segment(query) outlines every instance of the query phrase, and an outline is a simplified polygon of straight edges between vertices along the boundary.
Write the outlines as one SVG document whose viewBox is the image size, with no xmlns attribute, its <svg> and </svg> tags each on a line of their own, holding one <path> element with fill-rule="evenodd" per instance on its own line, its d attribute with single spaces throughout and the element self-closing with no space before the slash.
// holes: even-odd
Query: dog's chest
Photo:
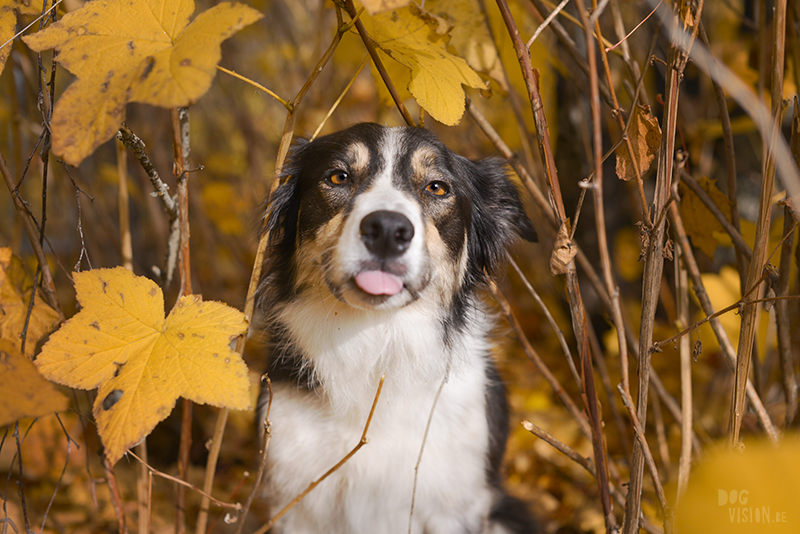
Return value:
<svg viewBox="0 0 800 534">
<path fill-rule="evenodd" d="M 296 339 L 304 339 L 303 351 L 309 351 L 321 388 L 312 392 L 288 384 L 276 385 L 271 415 L 272 435 L 269 451 L 271 500 L 277 511 L 352 450 L 360 440 L 382 374 L 386 379 L 367 434 L 368 441 L 351 459 L 310 493 L 286 519 L 287 532 L 407 532 L 414 498 L 413 531 L 462 532 L 465 524 L 479 524 L 491 498 L 486 483 L 487 426 L 486 413 L 486 347 L 482 335 L 466 335 L 451 348 L 444 348 L 436 321 L 410 310 L 388 322 L 333 316 L 311 318 L 306 310 L 302 321 L 292 321 L 298 330 Z M 326 524 L 316 524 L 323 517 Z"/>
</svg>

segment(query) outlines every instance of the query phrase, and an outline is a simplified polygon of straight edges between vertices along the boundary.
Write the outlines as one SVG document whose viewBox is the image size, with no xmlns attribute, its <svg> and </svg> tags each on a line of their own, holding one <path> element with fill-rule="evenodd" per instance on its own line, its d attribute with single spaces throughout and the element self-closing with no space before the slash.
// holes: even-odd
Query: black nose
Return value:
<svg viewBox="0 0 800 534">
<path fill-rule="evenodd" d="M 381 258 L 387 258 L 399 256 L 407 249 L 414 235 L 414 228 L 411 222 L 402 214 L 394 211 L 380 210 L 371 213 L 364 217 L 360 224 L 361 239 L 369 251 Z"/>
</svg>

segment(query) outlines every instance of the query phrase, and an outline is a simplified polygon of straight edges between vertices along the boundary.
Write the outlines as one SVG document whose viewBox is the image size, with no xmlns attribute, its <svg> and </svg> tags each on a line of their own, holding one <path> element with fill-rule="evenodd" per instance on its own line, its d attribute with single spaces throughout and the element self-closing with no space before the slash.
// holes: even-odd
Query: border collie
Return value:
<svg viewBox="0 0 800 534">
<path fill-rule="evenodd" d="M 538 531 L 524 504 L 503 492 L 499 474 L 508 431 L 508 411 L 504 388 L 492 360 L 489 336 L 494 323 L 476 292 L 502 264 L 508 247 L 518 235 L 533 242 L 537 236 L 501 159 L 472 161 L 456 155 L 427 130 L 360 124 L 293 148 L 267 211 L 270 253 L 257 299 L 266 320 L 274 396 L 269 416 L 272 426 L 265 491 L 274 515 L 358 445 L 382 375 L 386 379 L 367 434 L 368 443 L 288 512 L 274 527 L 280 533 L 405 534 L 527 533 Z M 266 417 L 268 393 L 262 389 L 259 416 Z"/>
</svg>

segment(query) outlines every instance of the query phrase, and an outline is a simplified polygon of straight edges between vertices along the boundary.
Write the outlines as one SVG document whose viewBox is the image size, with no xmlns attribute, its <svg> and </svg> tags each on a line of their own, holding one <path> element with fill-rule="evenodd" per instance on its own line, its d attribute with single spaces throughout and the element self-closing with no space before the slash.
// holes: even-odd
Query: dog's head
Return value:
<svg viewBox="0 0 800 534">
<path fill-rule="evenodd" d="M 517 235 L 532 241 L 537 237 L 514 186 L 508 179 L 506 163 L 496 159 L 472 161 L 456 155 L 427 130 L 416 128 L 389 128 L 367 122 L 313 141 L 299 144 L 291 152 L 267 212 L 271 249 L 266 281 L 271 300 L 279 302 L 292 299 L 308 291 L 322 287 L 339 300 L 357 308 L 379 310 L 397 309 L 427 296 L 447 305 L 467 295 L 502 263 L 507 248 Z"/>
</svg>

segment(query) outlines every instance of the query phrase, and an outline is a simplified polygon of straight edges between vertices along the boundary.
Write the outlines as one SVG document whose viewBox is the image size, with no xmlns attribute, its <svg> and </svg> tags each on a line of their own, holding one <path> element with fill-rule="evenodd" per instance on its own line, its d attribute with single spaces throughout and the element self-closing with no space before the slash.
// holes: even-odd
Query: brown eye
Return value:
<svg viewBox="0 0 800 534">
<path fill-rule="evenodd" d="M 342 170 L 335 170 L 329 175 L 328 180 L 331 184 L 336 185 L 344 185 L 350 182 L 350 177 L 348 173 Z"/>
<path fill-rule="evenodd" d="M 441 197 L 447 195 L 449 192 L 449 187 L 446 183 L 439 181 L 433 181 L 428 184 L 425 189 L 430 194 Z"/>
</svg>

